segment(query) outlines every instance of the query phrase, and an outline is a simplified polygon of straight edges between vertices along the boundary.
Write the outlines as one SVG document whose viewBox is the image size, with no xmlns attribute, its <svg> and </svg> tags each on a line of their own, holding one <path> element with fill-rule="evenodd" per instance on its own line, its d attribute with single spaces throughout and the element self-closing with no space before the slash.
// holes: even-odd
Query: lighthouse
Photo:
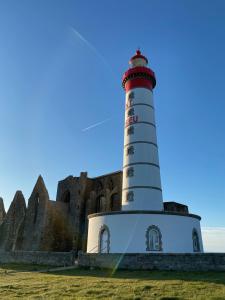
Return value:
<svg viewBox="0 0 225 300">
<path fill-rule="evenodd" d="M 176 202 L 163 202 L 156 132 L 156 127 L 154 110 L 153 91 L 156 85 L 156 78 L 154 73 L 148 66 L 148 59 L 138 50 L 134 56 L 129 61 L 130 67 L 124 74 L 122 78 L 122 85 L 125 91 L 125 115 L 124 138 L 123 176 L 122 197 L 121 201 L 122 205 L 121 211 L 115 211 L 101 212 L 89 215 L 87 253 L 122 253 L 188 253 L 203 252 L 203 248 L 200 223 L 201 217 L 195 214 L 189 213 L 187 206 Z"/>
<path fill-rule="evenodd" d="M 130 60 L 130 69 L 124 73 L 122 80 L 122 85 L 126 93 L 125 102 L 125 116 L 124 139 L 123 175 L 122 200 L 122 210 L 163 210 L 163 205 L 158 152 L 153 96 L 153 90 L 156 84 L 155 74 L 151 69 L 147 67 L 148 63 L 148 59 L 141 54 L 140 50 L 137 50 L 135 55 Z"/>
</svg>

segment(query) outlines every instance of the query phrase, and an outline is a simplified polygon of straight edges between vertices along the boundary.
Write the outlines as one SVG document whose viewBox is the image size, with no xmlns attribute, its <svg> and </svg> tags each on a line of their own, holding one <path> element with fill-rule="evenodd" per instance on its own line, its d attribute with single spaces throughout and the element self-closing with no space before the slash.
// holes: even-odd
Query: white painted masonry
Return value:
<svg viewBox="0 0 225 300">
<path fill-rule="evenodd" d="M 125 116 L 124 150 L 123 173 L 123 177 L 122 210 L 134 210 L 138 209 L 155 210 L 163 210 L 163 205 L 159 164 L 156 133 L 153 97 L 152 91 L 146 88 L 141 87 L 130 90 L 126 93 Z M 131 177 L 127 176 L 127 171 L 131 166 L 133 169 L 133 176 Z M 133 201 L 128 201 L 127 193 L 133 192 Z M 130 110 L 134 110 L 132 112 L 135 118 L 129 122 L 129 114 Z M 132 145 L 134 154 L 129 155 L 127 149 Z M 133 133 L 128 135 L 129 127 L 133 127 Z"/>
<path fill-rule="evenodd" d="M 162 249 L 159 253 L 193 253 L 193 246 L 192 235 L 193 229 L 197 230 L 199 236 L 200 248 L 203 252 L 200 224 L 199 220 L 193 217 L 188 216 L 156 214 L 138 214 L 120 214 L 104 215 L 90 218 L 89 223 L 88 240 L 87 253 L 98 253 L 98 233 L 103 223 L 108 226 L 110 234 L 110 238 L 109 253 L 148 253 L 153 251 L 147 251 L 146 238 L 146 232 L 149 226 L 154 225 L 160 229 L 162 237 Z"/>
<path fill-rule="evenodd" d="M 109 212 L 93 214 L 89 216 L 89 221 L 87 253 L 147 253 L 151 252 L 166 253 L 184 253 L 203 252 L 203 248 L 200 224 L 200 217 L 190 214 L 185 211 L 181 213 L 164 211 L 160 174 L 154 110 L 153 94 L 151 89 L 155 87 L 155 78 L 154 73 L 147 67 L 147 60 L 138 50 L 135 56 L 130 60 L 131 68 L 125 74 L 123 80 L 124 87 L 126 91 L 125 110 L 124 147 L 123 163 L 122 212 Z"/>
</svg>

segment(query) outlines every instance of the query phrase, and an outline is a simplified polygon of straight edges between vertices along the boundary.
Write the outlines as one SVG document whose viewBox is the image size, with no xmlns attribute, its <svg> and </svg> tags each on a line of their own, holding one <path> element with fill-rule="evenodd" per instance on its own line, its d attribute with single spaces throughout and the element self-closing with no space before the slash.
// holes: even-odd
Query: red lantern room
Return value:
<svg viewBox="0 0 225 300">
<path fill-rule="evenodd" d="M 130 66 L 131 66 L 129 70 L 125 72 L 122 78 L 122 85 L 126 92 L 134 88 L 143 87 L 151 90 L 155 87 L 156 83 L 156 80 L 154 72 L 149 68 L 147 67 L 148 61 L 146 57 L 142 55 L 140 50 L 137 50 L 135 55 L 131 58 L 129 62 Z"/>
</svg>

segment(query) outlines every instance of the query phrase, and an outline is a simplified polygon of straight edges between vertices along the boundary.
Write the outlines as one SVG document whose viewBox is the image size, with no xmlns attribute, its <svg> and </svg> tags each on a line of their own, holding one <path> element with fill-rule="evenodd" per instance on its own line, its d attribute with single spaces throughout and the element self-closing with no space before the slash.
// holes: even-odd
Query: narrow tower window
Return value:
<svg viewBox="0 0 225 300">
<path fill-rule="evenodd" d="M 120 210 L 120 198 L 118 193 L 115 193 L 111 196 L 110 201 L 110 210 L 112 211 L 116 211 Z"/>
<path fill-rule="evenodd" d="M 131 202 L 134 201 L 134 192 L 132 191 L 128 191 L 130 192 L 127 192 L 126 196 L 126 200 L 127 202 Z"/>
<path fill-rule="evenodd" d="M 62 196 L 62 202 L 66 203 L 67 205 L 68 212 L 70 213 L 70 206 L 71 194 L 69 190 L 68 190 L 64 192 Z"/>
<path fill-rule="evenodd" d="M 38 212 L 39 205 L 40 203 L 40 198 L 38 193 L 35 197 L 34 204 L 34 216 L 33 223 L 35 224 L 37 220 Z"/>
<path fill-rule="evenodd" d="M 133 116 L 135 114 L 134 109 L 135 108 L 130 108 L 132 109 L 129 109 L 127 113 L 128 117 Z"/>
<path fill-rule="evenodd" d="M 199 237 L 196 229 L 193 229 L 192 235 L 193 245 L 193 251 L 196 252 L 200 252 L 200 248 Z"/>
<path fill-rule="evenodd" d="M 134 168 L 132 167 L 130 168 L 128 168 L 126 172 L 126 176 L 129 177 L 133 177 L 134 175 Z"/>
<path fill-rule="evenodd" d="M 131 146 L 127 148 L 127 155 L 133 155 L 134 153 L 134 148 L 135 147 Z"/>
<path fill-rule="evenodd" d="M 128 128 L 127 131 L 127 135 L 135 134 L 134 133 L 134 127 L 132 126 Z"/>
<path fill-rule="evenodd" d="M 160 231 L 158 227 L 154 225 L 150 225 L 152 226 L 149 226 L 146 232 L 146 247 L 147 245 L 146 251 L 162 251 L 162 236 Z"/>
<path fill-rule="evenodd" d="M 128 96 L 128 99 L 133 99 L 134 97 L 134 92 L 130 92 Z"/>
<path fill-rule="evenodd" d="M 96 209 L 95 207 L 96 212 L 100 212 L 102 209 L 103 204 L 104 200 L 104 195 L 100 194 L 102 195 L 99 195 L 96 199 Z"/>
</svg>

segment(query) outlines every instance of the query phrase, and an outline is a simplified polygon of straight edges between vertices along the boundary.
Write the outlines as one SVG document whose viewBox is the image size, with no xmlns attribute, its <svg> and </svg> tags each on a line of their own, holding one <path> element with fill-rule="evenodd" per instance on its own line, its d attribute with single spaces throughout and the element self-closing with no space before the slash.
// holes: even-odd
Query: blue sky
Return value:
<svg viewBox="0 0 225 300">
<path fill-rule="evenodd" d="M 207 1 L 177 0 L 169 1 L 106 1 L 9 0 L 0 2 L 0 149 L 0 194 L 4 199 L 7 208 L 16 190 L 21 188 L 27 200 L 39 174 L 43 176 L 51 197 L 55 199 L 57 181 L 69 175 L 78 176 L 81 171 L 88 171 L 90 177 L 96 176 L 122 169 L 124 107 L 124 92 L 121 87 L 121 76 L 128 67 L 128 61 L 138 46 L 149 59 L 150 65 L 158 77 L 155 92 L 156 117 L 163 192 L 165 201 L 176 201 L 189 205 L 190 211 L 201 215 L 203 227 L 225 227 L 225 120 L 224 116 L 225 106 L 224 72 L 225 68 L 225 1 Z M 88 130 L 83 129 L 97 123 L 102 123 Z"/>
</svg>

